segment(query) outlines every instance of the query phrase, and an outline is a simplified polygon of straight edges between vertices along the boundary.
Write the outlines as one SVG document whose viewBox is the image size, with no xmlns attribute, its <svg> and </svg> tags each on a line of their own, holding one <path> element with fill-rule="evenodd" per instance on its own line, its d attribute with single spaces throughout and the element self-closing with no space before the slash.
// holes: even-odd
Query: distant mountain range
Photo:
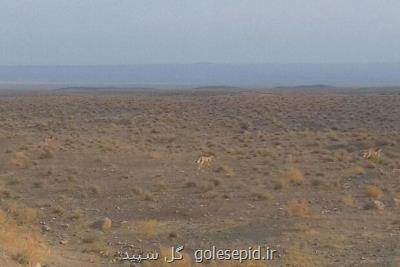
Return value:
<svg viewBox="0 0 400 267">
<path fill-rule="evenodd" d="M 82 66 L 0 66 L 0 83 L 48 83 L 74 85 L 136 85 L 146 87 L 157 87 L 179 85 L 200 86 L 241 86 L 264 87 L 311 85 L 318 84 L 336 86 L 393 86 L 400 85 L 400 63 L 354 64 L 214 64 L 203 63 L 199 64 L 159 64 L 137 65 L 104 65 Z"/>
</svg>

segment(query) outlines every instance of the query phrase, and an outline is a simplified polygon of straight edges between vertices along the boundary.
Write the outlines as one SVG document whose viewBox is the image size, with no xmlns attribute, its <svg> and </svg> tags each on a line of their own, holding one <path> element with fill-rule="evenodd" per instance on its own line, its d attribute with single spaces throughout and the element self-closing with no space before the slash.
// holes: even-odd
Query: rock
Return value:
<svg viewBox="0 0 400 267">
<path fill-rule="evenodd" d="M 59 243 L 62 245 L 65 245 L 69 242 L 66 240 L 61 240 Z"/>
<path fill-rule="evenodd" d="M 106 217 L 102 219 L 97 221 L 92 224 L 92 227 L 97 229 L 100 230 L 105 231 L 111 229 L 112 225 L 112 220 L 107 217 Z"/>
<path fill-rule="evenodd" d="M 42 230 L 47 232 L 51 230 L 51 228 L 47 225 L 42 225 Z"/>
<path fill-rule="evenodd" d="M 374 206 L 375 209 L 379 211 L 383 211 L 385 208 L 385 207 L 384 203 L 378 200 L 373 200 Z"/>
<path fill-rule="evenodd" d="M 394 198 L 394 203 L 395 207 L 400 207 L 400 199 L 398 198 Z"/>
<path fill-rule="evenodd" d="M 365 204 L 364 209 L 368 210 L 370 209 L 374 209 L 379 211 L 383 211 L 385 208 L 385 207 L 384 203 L 378 200 L 370 200 Z"/>
<path fill-rule="evenodd" d="M 378 211 L 382 211 L 386 208 L 385 207 L 384 203 L 378 200 L 374 200 L 373 199 L 369 200 L 366 204 L 365 202 L 364 208 L 365 210 L 369 210 L 374 209 Z"/>
</svg>

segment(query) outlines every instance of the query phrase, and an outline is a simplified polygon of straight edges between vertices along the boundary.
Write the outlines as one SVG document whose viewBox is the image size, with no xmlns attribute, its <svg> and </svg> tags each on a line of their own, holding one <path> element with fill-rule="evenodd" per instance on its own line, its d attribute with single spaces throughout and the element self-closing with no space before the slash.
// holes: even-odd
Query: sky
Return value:
<svg viewBox="0 0 400 267">
<path fill-rule="evenodd" d="M 111 64 L 198 63 L 202 62 L 234 64 L 239 63 L 365 63 L 400 62 L 400 1 L 396 0 L 157 0 L 0 0 L 0 65 L 82 65 Z"/>
</svg>

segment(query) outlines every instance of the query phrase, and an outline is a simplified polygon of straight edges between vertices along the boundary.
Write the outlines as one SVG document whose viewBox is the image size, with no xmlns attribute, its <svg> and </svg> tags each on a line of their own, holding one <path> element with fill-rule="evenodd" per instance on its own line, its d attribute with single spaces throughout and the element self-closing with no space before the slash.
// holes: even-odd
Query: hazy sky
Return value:
<svg viewBox="0 0 400 267">
<path fill-rule="evenodd" d="M 226 63 L 277 63 L 400 62 L 400 0 L 157 0 L 0 0 L 0 65 L 37 64 L 126 64 L 149 63 L 190 63 L 203 62 Z"/>
</svg>

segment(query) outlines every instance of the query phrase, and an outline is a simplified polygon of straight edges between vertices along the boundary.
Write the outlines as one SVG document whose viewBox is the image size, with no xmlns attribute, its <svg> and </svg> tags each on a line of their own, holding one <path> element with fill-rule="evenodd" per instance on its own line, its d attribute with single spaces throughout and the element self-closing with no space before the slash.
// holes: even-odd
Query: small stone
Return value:
<svg viewBox="0 0 400 267">
<path fill-rule="evenodd" d="M 67 223 L 63 223 L 59 225 L 64 228 L 68 228 L 71 226 Z"/>
<path fill-rule="evenodd" d="M 374 206 L 376 210 L 381 211 L 382 211 L 386 208 L 385 207 L 384 203 L 378 200 L 374 200 L 373 203 L 374 201 Z"/>
<path fill-rule="evenodd" d="M 364 209 L 368 210 L 373 209 L 380 211 L 382 211 L 386 208 L 385 207 L 384 203 L 378 200 L 370 200 L 364 205 Z"/>
<path fill-rule="evenodd" d="M 398 198 L 394 198 L 394 203 L 395 207 L 400 207 L 400 199 Z"/>
<path fill-rule="evenodd" d="M 47 225 L 43 225 L 42 228 L 42 230 L 47 232 L 51 230 L 51 228 Z"/>
<path fill-rule="evenodd" d="M 112 220 L 107 217 L 106 217 L 102 219 L 93 223 L 92 226 L 94 228 L 104 231 L 111 229 L 112 225 Z"/>
<path fill-rule="evenodd" d="M 66 240 L 61 240 L 59 243 L 62 245 L 65 245 L 69 242 Z"/>
</svg>

